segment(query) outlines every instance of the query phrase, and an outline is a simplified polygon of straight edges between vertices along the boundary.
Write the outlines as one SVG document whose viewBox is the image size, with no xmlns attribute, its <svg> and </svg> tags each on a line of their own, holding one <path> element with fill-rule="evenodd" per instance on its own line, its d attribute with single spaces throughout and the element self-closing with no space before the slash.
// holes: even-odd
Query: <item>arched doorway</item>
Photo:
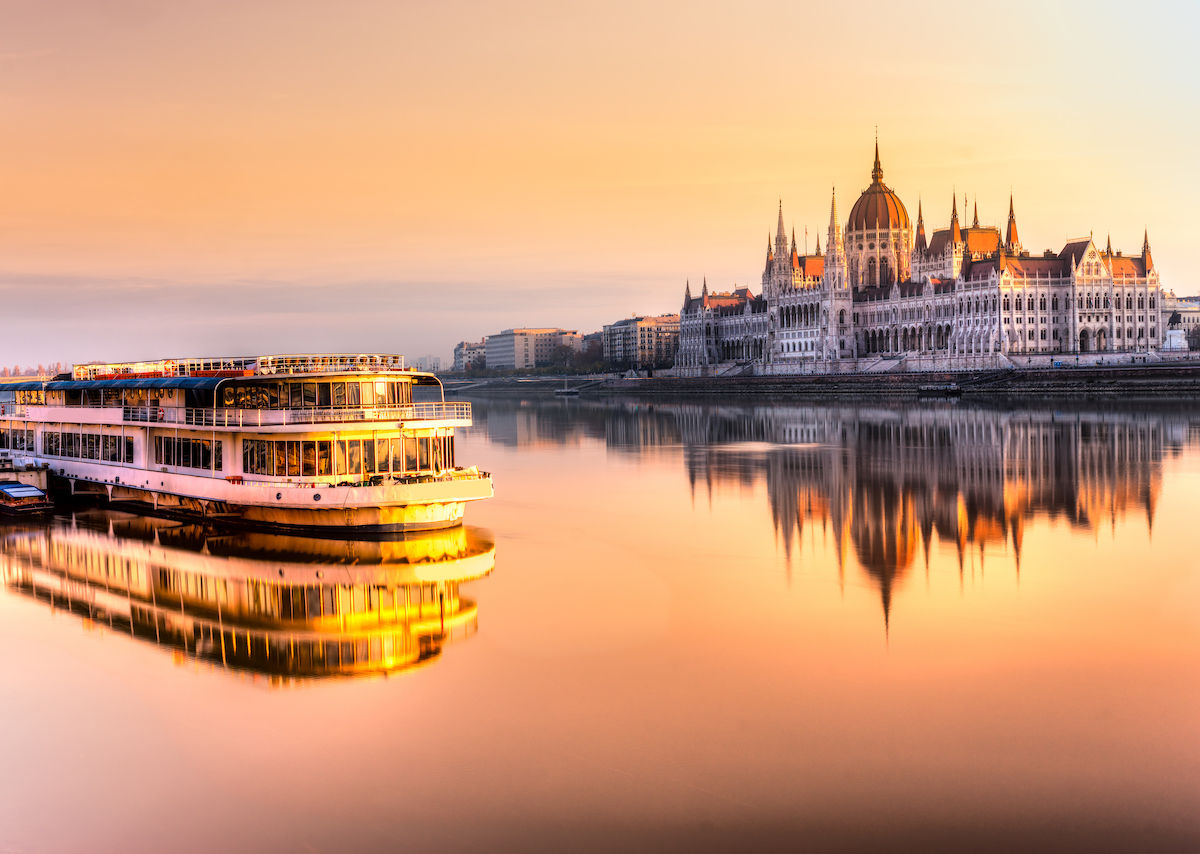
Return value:
<svg viewBox="0 0 1200 854">
<path fill-rule="evenodd" d="M 1091 341 L 1088 330 L 1085 329 L 1080 331 L 1079 338 L 1079 351 L 1083 353 L 1090 352 L 1090 345 Z"/>
<path fill-rule="evenodd" d="M 1095 337 L 1095 349 L 1100 352 L 1107 351 L 1108 347 L 1107 338 L 1107 332 L 1104 328 L 1097 330 Z"/>
</svg>

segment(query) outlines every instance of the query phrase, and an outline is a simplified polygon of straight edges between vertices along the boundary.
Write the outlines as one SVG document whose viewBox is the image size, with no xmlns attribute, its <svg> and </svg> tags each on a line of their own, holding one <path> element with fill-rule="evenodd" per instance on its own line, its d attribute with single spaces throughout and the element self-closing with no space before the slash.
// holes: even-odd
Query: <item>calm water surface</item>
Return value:
<svg viewBox="0 0 1200 854">
<path fill-rule="evenodd" d="M 477 427 L 460 439 L 458 457 L 495 473 L 497 498 L 468 508 L 469 528 L 393 543 L 348 543 L 219 531 L 95 510 L 58 518 L 52 525 L 0 527 L 0 851 L 246 851 L 833 848 L 1198 850 L 1200 829 L 1200 412 L 997 411 L 942 404 L 909 408 L 573 402 L 476 402 Z"/>
</svg>

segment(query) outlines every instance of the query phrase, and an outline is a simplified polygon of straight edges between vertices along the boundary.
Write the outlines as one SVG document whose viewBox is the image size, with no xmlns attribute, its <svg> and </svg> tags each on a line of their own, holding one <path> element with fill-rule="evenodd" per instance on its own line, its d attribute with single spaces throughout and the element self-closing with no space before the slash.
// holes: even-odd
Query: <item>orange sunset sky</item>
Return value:
<svg viewBox="0 0 1200 854">
<path fill-rule="evenodd" d="M 516 325 L 553 325 L 590 331 L 626 315 L 678 310 L 686 279 L 720 289 L 758 282 L 779 198 L 798 235 L 824 236 L 833 184 L 844 214 L 868 182 L 876 124 L 885 176 L 915 217 L 920 197 L 930 230 L 948 222 L 952 192 L 978 199 L 980 221 L 1002 225 L 1012 189 L 1022 241 L 1035 253 L 1088 233 L 1135 252 L 1147 226 L 1164 287 L 1186 295 L 1200 290 L 1193 250 L 1200 155 L 1200 77 L 1193 67 L 1200 3 L 937 3 L 663 2 L 199 2 L 0 0 L 0 295 L 6 320 L 0 365 L 236 352 L 373 350 L 448 357 L 453 343 Z"/>
</svg>

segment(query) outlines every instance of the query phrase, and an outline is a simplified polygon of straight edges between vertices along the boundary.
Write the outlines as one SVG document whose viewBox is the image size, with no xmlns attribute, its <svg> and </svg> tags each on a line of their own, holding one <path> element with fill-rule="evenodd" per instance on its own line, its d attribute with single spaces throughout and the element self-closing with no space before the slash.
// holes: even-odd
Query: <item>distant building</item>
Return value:
<svg viewBox="0 0 1200 854">
<path fill-rule="evenodd" d="M 454 371 L 460 372 L 485 365 L 486 339 L 478 342 L 459 342 L 454 349 Z"/>
<path fill-rule="evenodd" d="M 603 327 L 602 336 L 604 361 L 609 365 L 639 367 L 668 367 L 672 365 L 679 345 L 680 327 L 680 318 L 677 313 L 650 317 L 631 317 Z"/>
<path fill-rule="evenodd" d="M 427 355 L 416 358 L 413 367 L 420 371 L 426 371 L 431 373 L 435 373 L 441 371 L 441 357 L 437 356 Z"/>
<path fill-rule="evenodd" d="M 505 330 L 498 334 L 486 337 L 486 363 L 489 369 L 514 370 L 535 368 L 549 364 L 560 347 L 567 347 L 577 354 L 581 350 L 583 338 L 577 331 L 554 328 L 519 328 Z"/>
</svg>

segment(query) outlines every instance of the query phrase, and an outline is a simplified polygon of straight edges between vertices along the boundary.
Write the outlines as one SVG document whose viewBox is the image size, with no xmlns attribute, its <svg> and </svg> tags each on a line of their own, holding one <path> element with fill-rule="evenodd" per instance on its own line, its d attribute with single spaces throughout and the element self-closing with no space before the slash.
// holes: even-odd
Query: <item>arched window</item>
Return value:
<svg viewBox="0 0 1200 854">
<path fill-rule="evenodd" d="M 1058 296 L 1054 295 L 1052 298 L 1052 310 L 1057 311 L 1059 307 L 1059 303 Z"/>
<path fill-rule="evenodd" d="M 872 286 L 878 284 L 877 279 L 876 258 L 869 258 L 868 263 L 867 284 Z"/>
<path fill-rule="evenodd" d="M 1047 308 L 1047 302 L 1044 294 L 1040 296 L 1039 306 L 1041 311 L 1045 311 Z"/>
<path fill-rule="evenodd" d="M 885 257 L 880 262 L 880 284 L 889 285 L 893 283 L 892 273 L 889 262 Z"/>
</svg>

